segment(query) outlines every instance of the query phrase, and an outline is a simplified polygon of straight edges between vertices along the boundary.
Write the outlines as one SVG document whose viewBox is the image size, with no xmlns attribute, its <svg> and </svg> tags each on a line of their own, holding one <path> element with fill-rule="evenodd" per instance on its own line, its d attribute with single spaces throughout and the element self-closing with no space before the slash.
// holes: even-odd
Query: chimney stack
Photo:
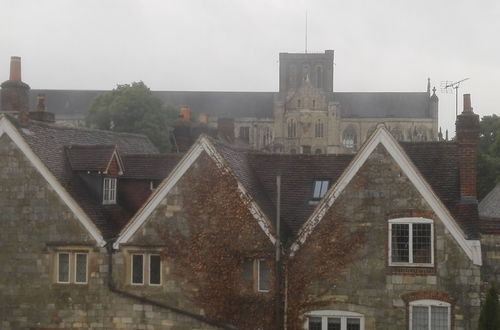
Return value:
<svg viewBox="0 0 500 330">
<path fill-rule="evenodd" d="M 462 113 L 456 117 L 456 133 L 458 146 L 459 160 L 460 196 L 463 202 L 468 201 L 477 203 L 476 173 L 477 169 L 477 144 L 479 136 L 479 116 L 473 112 L 473 107 L 472 109 L 470 94 L 464 94 L 463 105 L 464 108 Z"/>
<path fill-rule="evenodd" d="M 30 86 L 21 81 L 21 58 L 16 56 L 12 56 L 10 64 L 10 75 L 9 79 L 1 84 L 1 111 L 14 113 L 27 112 L 29 111 L 29 94 Z"/>
<path fill-rule="evenodd" d="M 18 81 L 18 82 L 22 81 L 21 76 L 21 58 L 17 56 L 13 56 L 11 57 L 10 68 L 10 76 L 9 80 L 12 81 Z"/>
<path fill-rule="evenodd" d="M 190 118 L 190 110 L 188 106 L 181 106 L 180 109 L 180 116 L 183 122 L 189 122 Z"/>
<path fill-rule="evenodd" d="M 44 111 L 46 110 L 45 103 L 45 94 L 38 94 L 37 99 L 37 111 Z"/>
<path fill-rule="evenodd" d="M 37 102 L 36 111 L 30 111 L 28 115 L 29 115 L 29 119 L 39 121 L 51 123 L 55 123 L 55 117 L 54 113 L 53 113 L 46 111 L 45 102 L 45 94 L 38 94 L 37 98 Z"/>
</svg>

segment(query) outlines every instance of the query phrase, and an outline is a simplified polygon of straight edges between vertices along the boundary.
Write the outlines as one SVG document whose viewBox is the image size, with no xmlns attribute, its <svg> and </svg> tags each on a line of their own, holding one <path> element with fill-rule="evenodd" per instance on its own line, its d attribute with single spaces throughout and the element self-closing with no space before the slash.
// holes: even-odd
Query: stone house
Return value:
<svg viewBox="0 0 500 330">
<path fill-rule="evenodd" d="M 160 155 L 144 136 L 58 126 L 50 123 L 41 98 L 36 112 L 17 107 L 18 118 L 0 114 L 0 258 L 0 317 L 3 329 L 91 328 L 96 329 L 130 328 L 135 329 L 257 329 L 318 329 L 365 330 L 476 329 L 482 295 L 499 273 L 499 222 L 495 219 L 479 219 L 475 183 L 476 160 L 475 149 L 479 122 L 466 95 L 463 113 L 457 117 L 457 142 L 398 142 L 385 125 L 379 125 L 355 154 L 296 155 L 250 152 L 202 135 L 184 155 Z"/>
</svg>

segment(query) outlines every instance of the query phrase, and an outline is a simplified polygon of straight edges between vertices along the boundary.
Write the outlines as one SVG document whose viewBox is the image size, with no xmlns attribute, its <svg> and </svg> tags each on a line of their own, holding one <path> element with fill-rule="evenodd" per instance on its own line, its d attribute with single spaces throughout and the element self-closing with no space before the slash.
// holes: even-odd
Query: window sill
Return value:
<svg viewBox="0 0 500 330">
<path fill-rule="evenodd" d="M 432 265 L 422 266 L 424 265 L 416 266 L 408 266 L 410 265 L 400 266 L 391 265 L 387 267 L 387 269 L 388 273 L 394 275 L 412 275 L 416 276 L 421 275 L 434 275 L 436 274 L 436 270 L 434 266 Z"/>
</svg>

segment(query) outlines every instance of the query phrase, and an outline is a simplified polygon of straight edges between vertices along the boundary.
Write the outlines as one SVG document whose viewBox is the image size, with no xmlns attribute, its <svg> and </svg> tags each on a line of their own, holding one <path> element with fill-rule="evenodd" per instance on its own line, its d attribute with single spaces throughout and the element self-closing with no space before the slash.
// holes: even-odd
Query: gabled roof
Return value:
<svg viewBox="0 0 500 330">
<path fill-rule="evenodd" d="M 409 179 L 431 208 L 464 251 L 473 262 L 478 265 L 482 264 L 480 242 L 477 240 L 467 239 L 466 228 L 462 227 L 460 223 L 453 216 L 444 203 L 435 192 L 401 146 L 387 130 L 382 124 L 364 144 L 351 163 L 345 170 L 332 188 L 328 192 L 309 218 L 303 225 L 299 232 L 296 240 L 292 247 L 292 255 L 303 244 L 314 229 L 323 218 L 327 211 L 333 204 L 371 154 L 379 144 L 383 145 L 390 155 Z M 462 210 L 470 216 L 473 212 L 473 207 L 470 206 Z"/>
<path fill-rule="evenodd" d="M 40 163 L 40 171 L 45 173 L 46 179 L 54 186 L 60 186 L 60 194 L 66 197 L 62 199 L 71 204 L 72 209 L 88 229 L 97 230 L 94 234 L 99 236 L 103 245 L 103 238 L 115 236 L 116 230 L 120 230 L 124 220 L 116 221 L 109 221 L 109 214 L 130 218 L 131 214 L 126 210 L 113 211 L 91 196 L 81 180 L 71 167 L 66 155 L 65 147 L 73 145 L 90 145 L 92 149 L 97 145 L 105 145 L 106 152 L 110 150 L 107 146 L 111 145 L 116 146 L 116 151 L 122 154 L 158 153 L 156 149 L 146 136 L 124 133 L 117 133 L 106 131 L 66 127 L 35 121 L 30 121 L 25 125 L 20 125 L 16 119 L 0 115 L 4 127 L 8 127 L 12 135 L 18 137 L 16 143 L 23 146 L 23 153 L 33 153 L 31 161 Z M 92 226 L 85 222 L 90 220 Z"/>
<path fill-rule="evenodd" d="M 500 182 L 483 198 L 479 204 L 479 215 L 482 217 L 492 218 L 496 218 L 500 219 Z"/>
<path fill-rule="evenodd" d="M 282 188 L 281 202 L 282 218 L 288 238 L 295 239 L 294 250 L 301 245 L 323 216 L 378 144 L 382 144 L 397 163 L 470 258 L 476 263 L 481 263 L 479 242 L 474 239 L 477 215 L 474 217 L 475 205 L 470 204 L 464 205 L 459 204 L 458 167 L 457 145 L 453 143 L 405 143 L 401 146 L 384 127 L 379 127 L 355 157 L 351 155 L 294 155 L 254 153 L 247 150 L 242 150 L 207 137 L 199 139 L 150 199 L 121 233 L 114 247 L 122 243 L 126 243 L 145 221 L 148 216 L 193 163 L 202 151 L 206 151 L 217 163 L 227 167 L 236 179 L 243 194 L 250 199 L 256 220 L 261 221 L 267 234 L 272 231 L 266 225 L 275 221 L 276 189 L 276 175 L 281 172 Z M 333 186 L 318 206 L 312 201 L 313 183 L 317 179 L 329 179 Z"/>
<path fill-rule="evenodd" d="M 73 171 L 85 171 L 105 173 L 107 172 L 114 155 L 117 159 L 121 169 L 123 172 L 123 166 L 120 158 L 116 151 L 116 145 L 70 145 L 64 147 L 70 166 Z"/>
</svg>

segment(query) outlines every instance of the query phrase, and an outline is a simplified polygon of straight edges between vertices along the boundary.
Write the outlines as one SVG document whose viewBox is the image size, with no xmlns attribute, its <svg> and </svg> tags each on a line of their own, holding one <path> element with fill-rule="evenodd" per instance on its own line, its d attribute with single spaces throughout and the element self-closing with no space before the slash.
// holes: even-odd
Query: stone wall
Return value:
<svg viewBox="0 0 500 330">
<path fill-rule="evenodd" d="M 97 247 L 95 242 L 64 203 L 6 134 L 0 137 L 0 250 L 0 320 L 0 328 L 5 329 L 55 328 L 110 329 L 204 329 L 210 328 L 191 318 L 109 291 L 107 283 L 109 269 L 106 249 Z M 88 253 L 88 284 L 56 284 L 56 255 L 57 251 L 84 251 Z"/>
<path fill-rule="evenodd" d="M 434 214 L 428 205 L 384 148 L 379 145 L 327 213 L 319 226 L 334 226 L 335 216 L 345 219 L 352 231 L 359 229 L 365 231 L 365 242 L 355 261 L 347 265 L 337 286 L 326 295 L 332 300 L 329 305 L 320 308 L 326 310 L 336 310 L 356 312 L 365 315 L 365 330 L 399 330 L 408 328 L 408 296 L 418 296 L 422 299 L 432 299 L 439 296 L 452 302 L 452 322 L 456 330 L 475 329 L 479 315 L 480 297 L 480 267 L 474 265 L 438 218 Z M 388 266 L 388 220 L 405 216 L 417 216 L 432 219 L 434 230 L 434 267 L 424 268 Z M 305 244 L 325 244 L 328 242 L 314 242 L 314 232 Z"/>
</svg>

